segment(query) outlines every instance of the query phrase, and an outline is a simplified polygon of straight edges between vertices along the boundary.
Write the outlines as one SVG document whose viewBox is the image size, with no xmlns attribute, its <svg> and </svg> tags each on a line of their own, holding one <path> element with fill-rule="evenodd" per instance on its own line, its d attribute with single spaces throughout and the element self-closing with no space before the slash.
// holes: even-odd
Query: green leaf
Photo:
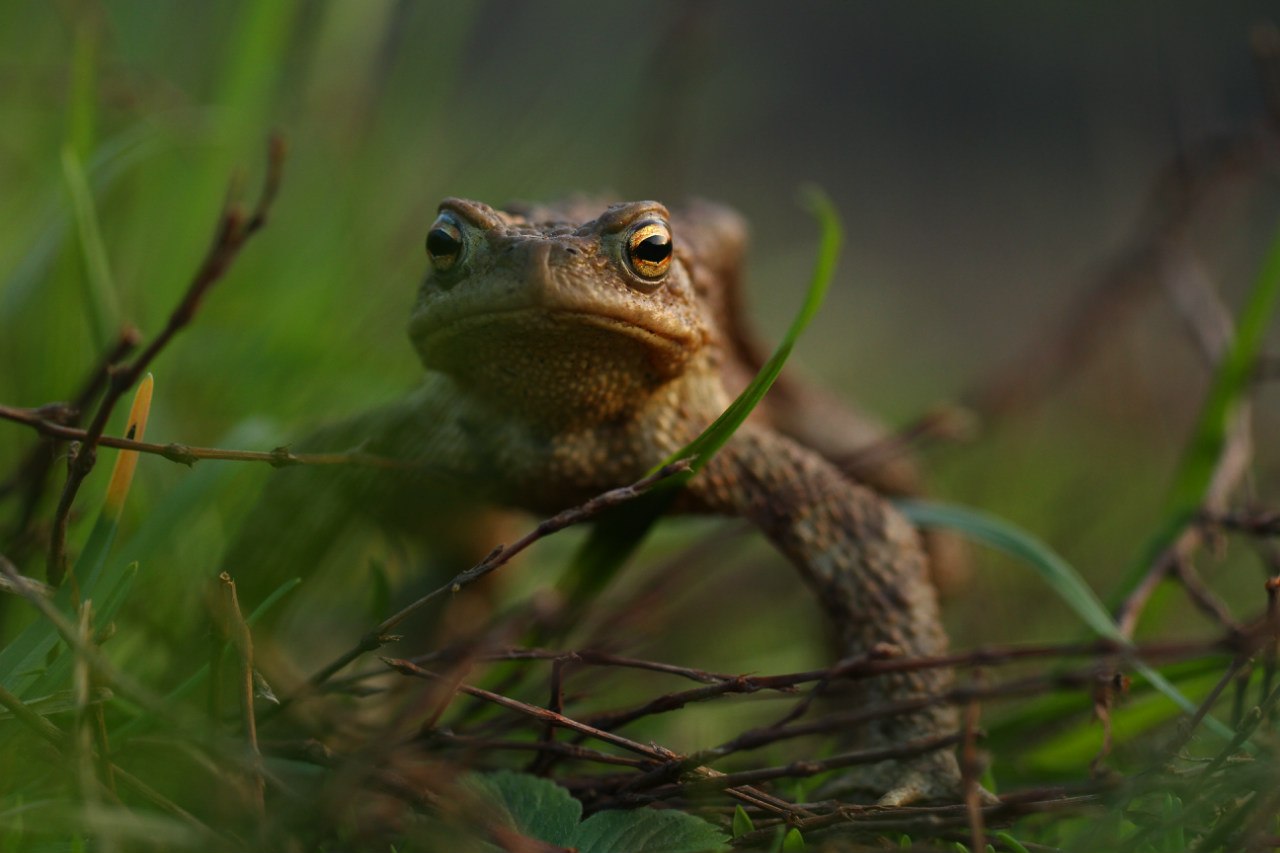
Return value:
<svg viewBox="0 0 1280 853">
<path fill-rule="evenodd" d="M 793 827 L 786 834 L 783 840 L 782 849 L 783 853 L 801 853 L 806 849 L 806 845 L 802 835 L 798 829 Z"/>
<path fill-rule="evenodd" d="M 675 810 L 638 809 L 634 811 L 606 811 L 595 814 L 580 826 L 572 845 L 581 853 L 681 853 L 729 850 L 728 839 L 718 828 L 704 820 Z"/>
<path fill-rule="evenodd" d="M 581 804 L 562 787 L 547 779 L 510 771 L 468 775 L 465 784 L 495 809 L 503 820 L 522 834 L 557 846 L 573 848 L 582 853 L 693 853 L 728 849 L 727 838 L 715 825 L 682 812 L 646 809 L 600 812 L 580 824 Z"/>
<path fill-rule="evenodd" d="M 581 815 L 581 804 L 564 788 L 549 780 L 526 774 L 509 771 L 499 771 L 491 773 L 468 775 L 466 785 L 493 805 L 513 828 L 525 835 L 562 847 L 572 846 Z"/>
<path fill-rule="evenodd" d="M 817 260 L 805 300 L 783 339 L 752 381 L 713 423 L 689 444 L 669 457 L 664 463 L 692 457 L 692 469 L 685 474 L 669 478 L 643 497 L 599 518 L 586 541 L 577 553 L 560 586 L 566 593 L 572 609 L 593 598 L 596 592 L 605 586 L 638 546 L 654 523 L 669 507 L 680 487 L 708 462 L 746 419 L 775 381 L 800 336 L 821 307 L 833 275 L 842 240 L 842 231 L 837 213 L 828 198 L 818 190 L 811 187 L 805 194 L 805 201 L 819 221 L 821 237 Z"/>
<path fill-rule="evenodd" d="M 732 822 L 732 834 L 735 839 L 754 830 L 754 824 L 750 817 L 740 805 L 736 805 Z"/>
<path fill-rule="evenodd" d="M 1007 832 L 1003 831 L 999 831 L 994 834 L 995 839 L 1005 846 L 1012 853 L 1029 853 L 1026 847 Z"/>
</svg>

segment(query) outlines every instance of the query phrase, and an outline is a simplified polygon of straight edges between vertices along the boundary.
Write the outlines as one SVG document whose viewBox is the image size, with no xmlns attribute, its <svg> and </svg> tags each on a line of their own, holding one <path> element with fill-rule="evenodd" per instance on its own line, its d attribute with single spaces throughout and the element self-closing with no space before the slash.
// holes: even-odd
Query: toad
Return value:
<svg viewBox="0 0 1280 853">
<path fill-rule="evenodd" d="M 600 206 L 587 200 L 503 209 L 452 197 L 443 201 L 425 239 L 430 269 L 419 290 L 409 333 L 428 376 L 408 398 L 325 429 L 297 449 L 346 449 L 357 445 L 372 453 L 423 462 L 429 473 L 413 476 L 347 475 L 342 501 L 399 519 L 399 526 L 449 528 L 461 507 L 490 504 L 549 514 L 640 477 L 693 439 L 726 408 L 762 362 L 741 318 L 740 271 L 746 231 L 738 215 L 703 201 L 671 211 L 653 200 Z M 741 517 L 755 525 L 797 569 L 830 621 L 842 659 L 886 649 L 911 657 L 942 654 L 947 646 L 920 536 L 879 492 L 910 491 L 914 472 L 903 458 L 844 472 L 827 458 L 880 437 L 879 427 L 785 378 L 687 486 L 676 503 L 677 511 Z M 853 734 L 860 748 L 897 748 L 951 734 L 958 728 L 952 707 L 913 701 L 945 692 L 952 676 L 943 668 L 880 675 L 860 682 L 856 708 L 902 702 L 903 712 L 862 723 Z M 955 795 L 960 777 L 951 751 L 935 749 L 863 767 L 852 776 L 861 792 L 893 805 Z M 313 468 L 276 474 L 265 505 L 309 505 Z M 334 521 L 315 522 L 313 542 L 325 542 Z"/>
</svg>

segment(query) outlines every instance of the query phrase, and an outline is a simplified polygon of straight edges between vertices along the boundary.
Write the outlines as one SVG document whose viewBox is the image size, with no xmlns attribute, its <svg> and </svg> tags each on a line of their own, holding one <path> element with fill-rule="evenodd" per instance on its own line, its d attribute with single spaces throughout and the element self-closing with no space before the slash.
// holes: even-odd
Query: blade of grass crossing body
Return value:
<svg viewBox="0 0 1280 853">
<path fill-rule="evenodd" d="M 104 572 L 111 546 L 114 541 L 121 511 L 130 488 L 138 454 L 132 451 L 119 451 L 100 514 L 81 554 L 76 563 L 74 575 L 82 597 L 96 597 L 114 609 L 123 601 L 122 589 L 136 574 L 136 564 L 125 564 L 110 572 Z M 44 668 L 48 655 L 60 641 L 57 631 L 48 621 L 41 619 L 28 626 L 13 641 L 0 651 L 0 683 L 19 697 L 36 683 L 47 693 L 56 679 Z M 149 373 L 139 385 L 129 414 L 126 436 L 140 440 L 144 436 L 153 390 L 153 379 Z M 55 602 L 65 613 L 72 614 L 77 609 L 70 582 L 59 589 Z M 61 671 L 57 665 L 70 659 L 60 658 L 49 667 Z M 102 618 L 109 618 L 109 614 L 103 610 Z"/>
<path fill-rule="evenodd" d="M 908 519 L 917 525 L 943 527 L 955 530 L 974 540 L 1009 554 L 1033 568 L 1059 597 L 1097 634 L 1127 649 L 1133 644 L 1118 629 L 1109 611 L 1075 568 L 1040 539 L 999 517 L 973 509 L 925 501 L 903 500 L 895 503 Z M 1196 712 L 1196 706 L 1162 675 L 1140 660 L 1126 654 L 1126 659 L 1142 677 L 1185 712 L 1191 714 Z M 1229 738 L 1231 730 L 1213 717 L 1206 717 L 1204 723 L 1216 733 Z"/>
<path fill-rule="evenodd" d="M 837 211 L 824 193 L 814 187 L 804 190 L 803 200 L 820 224 L 820 243 L 815 266 L 804 302 L 782 340 L 751 382 L 713 423 L 690 443 L 662 463 L 692 457 L 691 470 L 662 482 L 645 496 L 601 517 L 593 527 L 590 536 L 578 551 L 559 588 L 567 594 L 571 610 L 605 586 L 642 540 L 657 519 L 669 507 L 680 487 L 699 471 L 730 438 L 772 386 L 799 338 L 820 308 L 829 287 L 840 252 L 843 235 Z"/>
</svg>

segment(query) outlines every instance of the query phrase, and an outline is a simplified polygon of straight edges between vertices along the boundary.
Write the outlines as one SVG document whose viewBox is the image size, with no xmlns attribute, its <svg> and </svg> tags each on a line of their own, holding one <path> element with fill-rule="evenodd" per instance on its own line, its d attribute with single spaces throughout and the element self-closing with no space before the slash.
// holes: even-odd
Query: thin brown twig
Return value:
<svg viewBox="0 0 1280 853">
<path fill-rule="evenodd" d="M 41 441 L 32 446 L 24 458 L 18 463 L 10 480 L 0 487 L 0 500 L 15 490 L 22 489 L 22 505 L 13 524 L 10 540 L 21 539 L 30 526 L 47 483 L 47 476 L 57 456 L 57 443 Z M 74 428 L 78 423 L 82 413 L 90 406 L 106 385 L 111 368 L 135 349 L 140 339 L 139 331 L 130 325 L 120 333 L 115 344 L 101 357 L 84 382 L 80 390 L 64 410 L 63 427 Z"/>
<path fill-rule="evenodd" d="M 460 573 L 448 582 L 416 600 L 385 619 L 364 634 L 354 646 L 312 675 L 298 692 L 282 701 L 278 709 L 287 706 L 301 694 L 313 691 L 360 656 L 377 649 L 394 639 L 391 633 L 406 619 L 446 593 L 455 594 L 508 563 L 514 557 L 541 539 L 567 527 L 587 521 L 604 511 L 634 499 L 666 479 L 689 470 L 690 460 L 679 460 L 665 466 L 630 485 L 607 491 L 578 506 L 563 511 L 538 523 L 531 531 L 511 545 L 497 547 L 479 563 Z"/>
<path fill-rule="evenodd" d="M 650 799 L 662 799 L 675 793 L 727 789 L 783 778 L 802 778 L 841 768 L 908 758 L 954 746 L 962 740 L 961 732 L 954 732 L 886 746 L 857 750 L 839 754 L 819 760 L 799 760 L 788 764 L 729 773 L 714 773 L 680 781 L 677 790 L 671 786 L 655 787 L 647 792 Z"/>
<path fill-rule="evenodd" d="M 1228 631 L 1239 631 L 1241 627 L 1225 603 L 1212 592 L 1202 579 L 1190 560 L 1180 560 L 1175 567 L 1174 572 L 1192 603 L 1209 618 Z"/>
<path fill-rule="evenodd" d="M 0 706 L 9 711 L 15 719 L 22 723 L 47 742 L 60 749 L 65 747 L 67 736 L 44 716 L 38 714 L 33 711 L 15 695 L 0 685 Z"/>
<path fill-rule="evenodd" d="M 558 741 L 536 741 L 481 737 L 459 734 L 450 731 L 434 730 L 428 734 L 431 741 L 459 747 L 475 754 L 490 750 L 517 751 L 528 751 L 603 764 L 637 768 L 644 768 L 650 765 L 645 760 L 608 753 L 575 744 Z"/>
<path fill-rule="evenodd" d="M 258 740 L 254 701 L 254 671 L 252 635 L 239 606 L 235 582 L 228 573 L 223 572 L 218 576 L 219 628 L 224 640 L 236 650 L 239 667 L 239 678 L 236 686 L 241 712 L 243 730 L 249 757 L 250 802 L 259 823 L 265 818 L 265 780 Z"/>
<path fill-rule="evenodd" d="M 1169 748 L 1168 752 L 1176 755 L 1191 738 L 1195 730 L 1208 714 L 1211 709 L 1227 687 L 1247 663 L 1247 659 L 1238 657 L 1233 659 L 1224 674 L 1201 703 L 1190 720 L 1186 722 L 1182 729 Z"/>
<path fill-rule="evenodd" d="M 421 463 L 357 451 L 329 453 L 297 453 L 284 446 L 267 451 L 256 451 L 193 446 L 180 443 L 156 443 L 104 435 L 98 438 L 98 446 L 134 451 L 162 457 L 170 461 L 190 466 L 201 460 L 260 462 L 279 468 L 295 465 L 355 465 L 390 470 L 419 470 L 423 468 Z M 51 407 L 25 408 L 0 405 L 0 420 L 7 420 L 28 426 L 46 437 L 83 442 L 90 436 L 86 430 L 63 425 L 46 417 Z"/>
<path fill-rule="evenodd" d="M 1250 654 L 1266 640 L 1260 633 L 1268 623 L 1263 616 L 1252 627 L 1239 629 L 1241 633 L 1201 640 L 1157 641 L 1126 646 L 1104 639 L 1084 642 L 986 646 L 939 656 L 873 658 L 863 656 L 847 659 L 827 668 L 775 675 L 727 674 L 582 650 L 563 652 L 544 649 L 500 648 L 481 651 L 475 659 L 480 662 L 546 661 L 569 655 L 584 663 L 605 667 L 616 666 L 632 667 L 671 674 L 714 685 L 726 682 L 743 683 L 743 692 L 776 691 L 789 693 L 805 683 L 870 677 L 886 674 L 936 668 L 986 667 L 1011 665 L 1028 660 L 1048 658 L 1093 658 L 1125 652 L 1143 660 L 1169 662 L 1212 653 Z M 330 683 L 341 687 L 386 675 L 385 669 L 365 671 Z M 406 658 L 414 664 L 428 665 L 450 656 L 449 650 L 443 650 Z M 597 724 L 606 718 L 601 714 Z"/>
<path fill-rule="evenodd" d="M 246 218 L 244 211 L 233 203 L 226 204 L 220 216 L 212 245 L 193 277 L 182 299 L 172 312 L 165 326 L 142 352 L 126 365 L 110 372 L 106 389 L 79 449 L 70 462 L 68 473 L 54 516 L 46 563 L 47 580 L 56 587 L 63 581 L 68 567 L 66 548 L 70 512 L 81 485 L 95 465 L 97 450 L 108 422 L 119 400 L 144 374 L 154 359 L 194 317 L 203 299 L 215 283 L 221 279 L 246 242 L 264 225 L 279 188 L 285 153 L 282 137 L 272 136 L 268 148 L 268 164 L 262 192 L 254 211 Z"/>
<path fill-rule="evenodd" d="M 600 740 L 666 766 L 681 763 L 684 759 L 679 754 L 655 744 L 646 745 L 618 735 L 588 726 L 558 713 L 464 683 L 457 686 L 457 691 L 508 709 L 540 721 L 556 725 Z M 791 813 L 795 810 L 791 804 L 753 788 L 734 785 L 729 788 L 727 794 L 751 803 L 781 812 Z M 419 667 L 405 660 L 383 658 L 384 663 L 396 671 L 406 675 L 433 680 L 441 678 L 437 674 Z M 690 772 L 716 777 L 724 775 L 709 768 L 698 767 Z"/>
<path fill-rule="evenodd" d="M 982 790 L 979 783 L 980 765 L 977 747 L 981 706 L 978 700 L 973 699 L 965 706 L 963 734 L 959 758 L 963 799 L 968 813 L 971 847 L 972 851 L 983 851 L 986 846 L 984 816 L 982 810 Z M 973 674 L 974 681 L 980 684 L 983 673 L 979 670 Z"/>
</svg>

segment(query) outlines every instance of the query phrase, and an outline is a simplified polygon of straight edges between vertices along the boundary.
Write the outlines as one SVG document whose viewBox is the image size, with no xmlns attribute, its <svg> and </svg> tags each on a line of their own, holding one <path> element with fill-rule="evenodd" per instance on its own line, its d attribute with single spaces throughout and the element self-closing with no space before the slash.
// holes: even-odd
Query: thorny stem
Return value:
<svg viewBox="0 0 1280 853">
<path fill-rule="evenodd" d="M 164 328 L 139 355 L 127 364 L 109 371 L 105 392 L 78 451 L 71 459 L 67 477 L 55 512 L 46 563 L 47 580 L 54 585 L 60 585 L 67 571 L 66 541 L 71 507 L 84 480 L 93 468 L 104 431 L 118 401 L 142 377 L 153 360 L 194 317 L 202 300 L 214 284 L 220 280 L 245 243 L 264 225 L 279 188 L 285 152 L 283 138 L 274 135 L 269 142 L 268 164 L 264 185 L 256 207 L 248 218 L 240 207 L 227 203 L 220 217 L 213 243 L 179 303 L 172 312 Z"/>
</svg>

